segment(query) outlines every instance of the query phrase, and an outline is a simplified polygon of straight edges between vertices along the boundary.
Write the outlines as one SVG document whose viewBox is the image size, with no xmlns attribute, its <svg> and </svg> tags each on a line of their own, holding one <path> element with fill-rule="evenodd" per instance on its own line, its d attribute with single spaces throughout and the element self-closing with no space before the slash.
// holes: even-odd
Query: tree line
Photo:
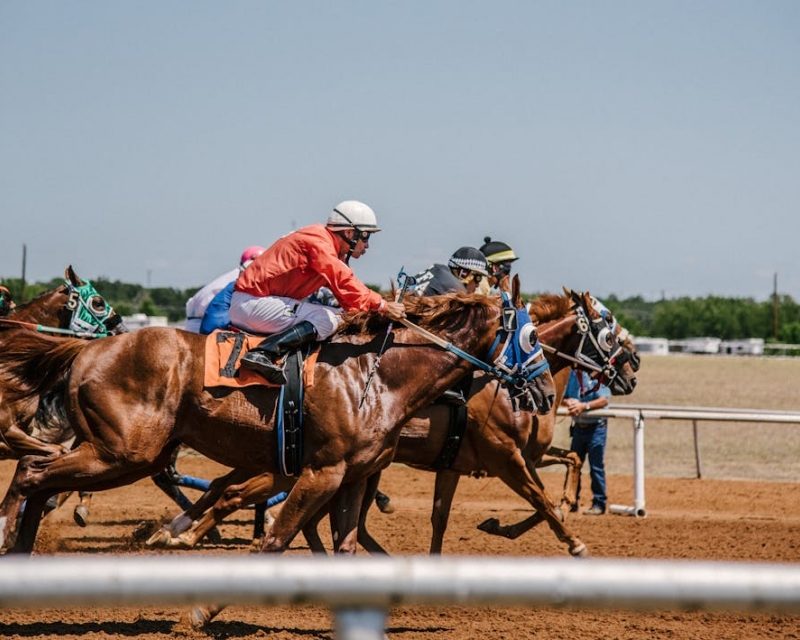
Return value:
<svg viewBox="0 0 800 640">
<path fill-rule="evenodd" d="M 751 298 L 730 298 L 715 296 L 696 298 L 685 297 L 648 301 L 639 296 L 624 298 L 611 295 L 602 301 L 634 336 L 652 336 L 678 340 L 692 337 L 711 336 L 727 340 L 754 338 L 800 345 L 800 305 L 787 295 L 780 295 L 777 300 L 757 301 Z M 144 314 L 167 316 L 170 322 L 182 321 L 185 316 L 185 303 L 200 287 L 181 289 L 163 287 L 149 288 L 139 285 L 99 278 L 92 281 L 93 285 L 121 315 Z M 29 300 L 40 293 L 63 285 L 63 279 L 55 278 L 48 282 L 26 283 L 23 297 L 22 280 L 2 278 L 0 283 L 11 291 L 15 300 Z M 379 292 L 380 287 L 369 285 Z M 528 299 L 537 294 L 527 294 Z M 774 334 L 777 320 L 777 336 Z"/>
</svg>

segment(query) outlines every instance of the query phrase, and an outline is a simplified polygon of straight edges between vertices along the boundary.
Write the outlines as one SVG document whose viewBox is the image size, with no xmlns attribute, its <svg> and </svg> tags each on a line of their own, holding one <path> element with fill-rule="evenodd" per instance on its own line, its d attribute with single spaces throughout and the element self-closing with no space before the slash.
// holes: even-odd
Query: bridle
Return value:
<svg viewBox="0 0 800 640">
<path fill-rule="evenodd" d="M 501 325 L 497 332 L 494 342 L 485 359 L 480 359 L 462 350 L 436 335 L 404 318 L 398 322 L 419 333 L 435 344 L 469 362 L 477 368 L 497 379 L 506 387 L 513 398 L 525 392 L 532 381 L 550 369 L 546 357 L 535 363 L 535 359 L 542 355 L 542 346 L 539 342 L 535 326 L 525 311 L 515 307 L 507 293 L 502 292 L 502 302 Z M 502 344 L 500 353 L 492 362 L 488 362 Z"/>
<path fill-rule="evenodd" d="M 597 383 L 609 386 L 618 374 L 620 369 L 630 357 L 617 338 L 614 325 L 601 315 L 595 319 L 591 319 L 581 305 L 576 303 L 573 309 L 577 317 L 575 323 L 580 336 L 580 340 L 573 354 L 568 354 L 545 344 L 541 345 L 544 350 L 572 363 L 574 368 L 600 374 L 597 379 Z"/>
<path fill-rule="evenodd" d="M 44 333 L 50 333 L 82 338 L 95 338 L 106 337 L 117 327 L 122 323 L 122 319 L 88 281 L 78 286 L 74 285 L 70 280 L 64 280 L 67 296 L 63 309 L 71 314 L 66 328 L 50 327 L 39 324 L 15 320 L 11 318 L 0 318 L 0 323 L 14 325 L 32 329 Z M 91 304 L 96 297 L 103 301 L 102 309 Z"/>
</svg>

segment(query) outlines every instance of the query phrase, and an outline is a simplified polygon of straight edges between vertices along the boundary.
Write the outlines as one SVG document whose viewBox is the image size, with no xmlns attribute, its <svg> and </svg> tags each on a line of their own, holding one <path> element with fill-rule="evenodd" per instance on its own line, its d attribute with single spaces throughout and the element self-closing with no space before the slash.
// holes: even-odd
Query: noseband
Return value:
<svg viewBox="0 0 800 640">
<path fill-rule="evenodd" d="M 576 305 L 574 309 L 577 317 L 576 322 L 578 332 L 580 336 L 580 341 L 572 356 L 547 345 L 543 345 L 543 349 L 571 362 L 579 368 L 600 374 L 598 385 L 602 383 L 608 386 L 617 377 L 619 369 L 628 358 L 627 353 L 618 340 L 610 323 L 602 316 L 595 320 L 591 320 L 585 311 L 580 305 Z"/>
</svg>

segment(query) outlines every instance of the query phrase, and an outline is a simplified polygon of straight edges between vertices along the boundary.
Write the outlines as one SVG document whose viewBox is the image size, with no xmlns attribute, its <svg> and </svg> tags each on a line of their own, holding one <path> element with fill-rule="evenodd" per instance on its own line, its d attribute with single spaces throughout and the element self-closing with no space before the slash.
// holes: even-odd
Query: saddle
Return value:
<svg viewBox="0 0 800 640">
<path fill-rule="evenodd" d="M 319 351 L 319 343 L 312 345 L 306 345 L 286 356 L 285 371 L 288 383 L 281 386 L 280 395 L 275 418 L 276 433 L 278 442 L 278 466 L 281 474 L 295 476 L 300 472 L 302 460 L 302 412 L 304 389 L 313 385 L 313 370 Z M 256 336 L 237 331 L 215 331 L 206 338 L 204 387 L 229 387 L 238 388 L 256 385 L 275 387 L 255 371 L 240 367 L 240 361 L 244 354 L 263 340 L 263 336 Z"/>
</svg>

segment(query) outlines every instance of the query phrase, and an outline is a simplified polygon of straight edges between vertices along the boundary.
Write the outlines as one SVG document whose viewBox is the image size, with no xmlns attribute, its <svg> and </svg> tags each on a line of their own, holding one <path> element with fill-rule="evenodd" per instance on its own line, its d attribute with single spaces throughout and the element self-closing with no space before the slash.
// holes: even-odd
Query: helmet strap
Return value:
<svg viewBox="0 0 800 640">
<path fill-rule="evenodd" d="M 348 238 L 346 235 L 344 230 L 336 232 L 336 235 L 340 236 L 348 245 L 348 250 L 343 260 L 344 263 L 349 266 L 349 261 L 356 247 L 358 240 L 356 239 L 354 233 L 354 238 Z"/>
</svg>

